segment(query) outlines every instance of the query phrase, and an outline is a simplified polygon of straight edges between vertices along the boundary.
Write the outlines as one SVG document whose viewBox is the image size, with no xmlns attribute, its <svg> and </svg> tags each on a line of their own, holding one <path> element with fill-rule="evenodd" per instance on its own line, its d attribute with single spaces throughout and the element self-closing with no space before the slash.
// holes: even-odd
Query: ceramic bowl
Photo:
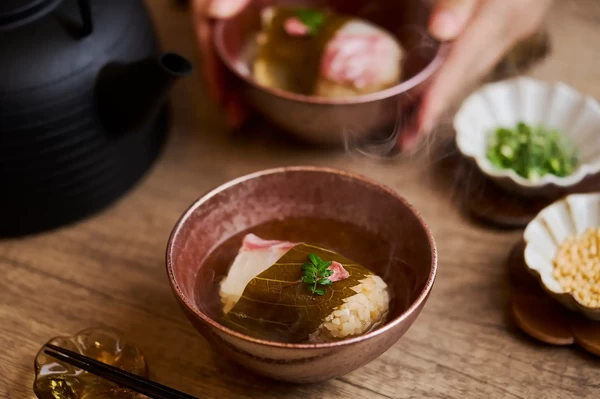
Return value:
<svg viewBox="0 0 600 399">
<path fill-rule="evenodd" d="M 600 141 L 598 135 L 600 124 L 600 106 L 596 100 L 582 94 L 562 83 L 549 83 L 527 78 L 518 78 L 484 86 L 467 98 L 454 118 L 457 145 L 461 153 L 474 161 L 482 172 L 500 186 L 512 192 L 525 196 L 558 196 L 566 193 L 586 177 L 600 172 Z M 548 175 L 535 182 L 525 179 L 511 170 L 501 170 L 494 167 L 486 157 L 487 139 L 499 127 L 513 127 L 521 121 L 531 125 L 541 125 L 560 131 L 578 146 L 582 160 L 581 164 L 573 174 L 564 178 Z"/>
<path fill-rule="evenodd" d="M 530 222 L 524 233 L 524 237 L 526 244 L 524 256 L 526 265 L 529 271 L 539 278 L 543 288 L 553 297 L 570 310 L 576 311 L 581 313 L 590 319 L 600 321 L 600 308 L 589 308 L 580 303 L 572 294 L 565 292 L 559 283 L 553 276 L 553 260 L 560 244 L 570 236 L 574 236 L 584 233 L 588 228 L 600 226 L 600 194 L 574 194 L 554 203 L 543 210 Z"/>
<path fill-rule="evenodd" d="M 427 36 L 427 20 L 429 12 L 422 0 L 389 1 L 377 0 L 367 2 L 360 0 L 269 0 L 254 2 L 239 15 L 234 18 L 217 22 L 215 26 L 215 45 L 220 58 L 235 77 L 249 103 L 274 124 L 306 141 L 323 145 L 340 145 L 349 139 L 357 141 L 372 135 L 387 137 L 392 134 L 395 121 L 405 121 L 410 117 L 422 92 L 445 58 L 448 48 Z M 262 87 L 253 80 L 245 50 L 260 28 L 260 11 L 265 4 L 271 5 L 291 5 L 327 7 L 374 22 L 397 36 L 406 51 L 403 67 L 403 82 L 389 89 L 372 94 L 338 99 L 330 99 L 296 94 L 285 91 Z"/>
<path fill-rule="evenodd" d="M 415 320 L 424 306 L 434 282 L 437 268 L 437 251 L 431 232 L 417 211 L 395 192 L 363 177 L 340 171 L 313 167 L 294 167 L 262 171 L 236 179 L 208 193 L 195 202 L 185 213 L 174 228 L 168 244 L 166 259 L 168 275 L 175 296 L 190 321 L 219 354 L 225 355 L 254 372 L 275 379 L 297 383 L 310 383 L 338 377 L 350 372 L 377 358 L 401 338 Z M 218 300 L 217 281 L 228 272 L 228 264 L 223 264 L 223 270 L 215 270 L 203 263 L 208 253 L 231 236 L 266 222 L 297 217 L 316 217 L 351 223 L 379 236 L 379 249 L 367 254 L 354 254 L 352 248 L 347 248 L 343 254 L 369 266 L 387 282 L 392 292 L 388 322 L 381 327 L 364 335 L 330 343 L 306 344 L 292 344 L 256 339 L 232 330 L 222 325 L 208 308 Z M 401 260 L 403 267 L 390 267 L 393 259 Z M 372 262 L 373 258 L 385 259 L 381 262 Z M 371 258 L 371 264 L 364 261 Z"/>
</svg>

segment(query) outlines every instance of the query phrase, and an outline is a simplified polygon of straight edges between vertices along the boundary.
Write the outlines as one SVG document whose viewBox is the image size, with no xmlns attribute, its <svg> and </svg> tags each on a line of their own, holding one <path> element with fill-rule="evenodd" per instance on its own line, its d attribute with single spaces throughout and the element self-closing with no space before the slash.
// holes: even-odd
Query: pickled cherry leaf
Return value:
<svg viewBox="0 0 600 399">
<path fill-rule="evenodd" d="M 240 299 L 235 305 L 223 318 L 223 322 L 231 328 L 257 338 L 291 343 L 307 341 L 309 337 L 320 325 L 323 319 L 339 306 L 343 304 L 345 299 L 356 294 L 351 288 L 359 285 L 360 281 L 373 274 L 370 270 L 335 252 L 307 244 L 299 244 L 291 249 L 274 264 L 249 282 Z M 327 278 L 322 279 L 330 282 L 316 288 L 302 284 L 303 268 L 309 254 L 314 254 L 324 262 L 338 262 L 349 272 L 349 277 L 341 281 L 333 282 Z M 326 269 L 325 274 L 331 272 Z"/>
</svg>

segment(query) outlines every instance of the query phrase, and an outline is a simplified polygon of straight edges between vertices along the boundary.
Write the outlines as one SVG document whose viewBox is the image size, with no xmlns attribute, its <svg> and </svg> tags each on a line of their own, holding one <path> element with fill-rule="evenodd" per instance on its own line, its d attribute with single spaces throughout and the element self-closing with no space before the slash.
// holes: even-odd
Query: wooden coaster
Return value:
<svg viewBox="0 0 600 399">
<path fill-rule="evenodd" d="M 573 193 L 582 193 L 600 191 L 600 174 L 592 176 L 575 186 L 555 197 L 547 198 L 527 198 L 518 196 L 499 187 L 482 173 L 473 162 L 461 155 L 452 139 L 443 144 L 439 151 L 443 151 L 444 156 L 443 161 L 437 163 L 439 170 L 443 172 L 447 179 L 451 180 L 460 191 L 460 198 L 470 216 L 484 223 L 501 228 L 523 228 L 543 209 L 565 195 Z"/>
<path fill-rule="evenodd" d="M 570 327 L 568 314 L 560 308 L 560 305 L 553 303 L 551 298 L 540 297 L 523 294 L 513 294 L 511 300 L 511 314 L 518 327 L 532 337 L 547 344 L 556 345 L 570 345 L 576 342 Z"/>
<path fill-rule="evenodd" d="M 523 256 L 525 244 L 521 241 L 515 245 L 507 261 L 507 266 L 511 288 L 511 315 L 517 326 L 524 332 L 535 339 L 551 345 L 562 346 L 576 344 L 590 353 L 600 356 L 600 323 L 589 320 L 577 313 L 569 311 L 547 294 L 541 287 L 537 279 L 527 271 Z"/>
</svg>

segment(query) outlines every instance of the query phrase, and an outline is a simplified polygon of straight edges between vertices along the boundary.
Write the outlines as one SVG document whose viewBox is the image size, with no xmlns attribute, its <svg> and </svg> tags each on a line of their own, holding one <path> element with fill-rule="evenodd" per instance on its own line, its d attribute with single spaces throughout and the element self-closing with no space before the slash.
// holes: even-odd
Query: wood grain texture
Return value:
<svg viewBox="0 0 600 399">
<path fill-rule="evenodd" d="M 247 137 L 225 133 L 217 108 L 206 100 L 198 77 L 180 82 L 174 91 L 175 126 L 164 154 L 146 178 L 116 205 L 82 223 L 39 236 L 0 242 L 0 398 L 32 398 L 33 359 L 39 347 L 53 335 L 69 335 L 90 326 L 115 326 L 140 347 L 148 358 L 152 376 L 158 381 L 203 398 L 321 398 L 540 398 L 555 399 L 600 397 L 600 369 L 598 360 L 580 350 L 542 346 L 520 332 L 507 317 L 508 289 L 504 262 L 519 233 L 488 230 L 473 223 L 456 210 L 456 185 L 433 174 L 431 165 L 440 159 L 428 150 L 393 163 L 377 164 L 338 153 L 309 149 L 265 134 Z M 347 376 L 314 386 L 292 386 L 268 381 L 249 374 L 212 352 L 180 312 L 170 291 L 165 273 L 164 253 L 168 235 L 176 220 L 193 200 L 211 188 L 239 175 L 265 168 L 294 164 L 312 164 L 346 169 L 372 177 L 396 189 L 421 210 L 437 239 L 440 255 L 438 280 L 424 311 L 404 338 L 378 360 Z M 600 4 L 595 0 L 558 0 L 550 18 L 553 47 L 551 58 L 531 72 L 536 76 L 553 80 L 560 79 L 587 93 L 600 98 L 600 45 Z M 187 11 L 166 0 L 148 0 L 166 47 L 193 57 L 196 53 Z"/>
</svg>

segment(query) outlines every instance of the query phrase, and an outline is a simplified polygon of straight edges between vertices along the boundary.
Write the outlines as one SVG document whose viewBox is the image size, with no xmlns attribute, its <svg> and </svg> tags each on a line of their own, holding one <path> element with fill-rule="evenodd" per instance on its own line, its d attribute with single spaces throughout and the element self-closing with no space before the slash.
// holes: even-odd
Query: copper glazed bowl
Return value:
<svg viewBox="0 0 600 399">
<path fill-rule="evenodd" d="M 381 355 L 402 337 L 418 316 L 426 302 L 434 283 L 437 267 L 437 254 L 434 240 L 429 229 L 417 211 L 395 192 L 363 177 L 331 169 L 312 167 L 292 167 L 262 171 L 230 181 L 200 198 L 184 214 L 174 228 L 168 244 L 166 258 L 167 270 L 171 286 L 176 298 L 190 321 L 219 355 L 224 355 L 255 372 L 274 379 L 297 383 L 310 383 L 338 377 L 357 369 Z M 269 221 L 299 217 L 325 218 L 353 224 L 364 230 L 378 235 L 377 248 L 362 253 L 352 248 L 346 248 L 343 254 L 366 265 L 381 276 L 389 286 L 391 296 L 389 314 L 385 325 L 364 335 L 330 343 L 308 344 L 290 344 L 253 338 L 223 326 L 213 309 L 218 301 L 218 281 L 229 272 L 226 264 L 221 271 L 205 264 L 208 253 L 233 235 Z"/>
<path fill-rule="evenodd" d="M 232 19 L 217 22 L 215 28 L 215 45 L 220 58 L 232 73 L 237 84 L 243 92 L 249 104 L 280 128 L 309 142 L 324 145 L 340 145 L 346 140 L 358 141 L 372 137 L 378 138 L 390 136 L 396 123 L 409 124 L 420 102 L 421 95 L 446 57 L 447 47 L 427 36 L 427 22 L 429 11 L 422 0 L 313 0 L 265 0 L 255 1 L 239 15 Z M 246 48 L 260 28 L 260 10 L 266 5 L 297 5 L 326 7 L 370 21 L 386 29 L 398 38 L 405 51 L 402 83 L 377 93 L 339 99 L 333 99 L 302 95 L 281 90 L 266 88 L 256 83 L 251 75 L 251 67 L 244 55 Z"/>
</svg>

